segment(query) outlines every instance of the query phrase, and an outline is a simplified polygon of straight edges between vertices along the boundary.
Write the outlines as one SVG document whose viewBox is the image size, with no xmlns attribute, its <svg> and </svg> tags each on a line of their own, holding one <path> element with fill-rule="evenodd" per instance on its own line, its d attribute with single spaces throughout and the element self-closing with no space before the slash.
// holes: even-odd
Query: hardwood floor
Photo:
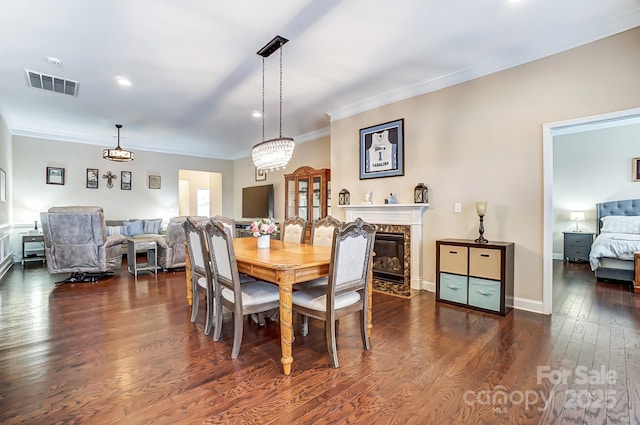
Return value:
<svg viewBox="0 0 640 425">
<path fill-rule="evenodd" d="M 157 278 L 143 273 L 136 283 L 124 266 L 118 276 L 95 283 L 52 285 L 60 276 L 51 276 L 39 265 L 14 266 L 0 282 L 0 422 L 4 424 L 200 424 L 290 424 L 351 423 L 374 424 L 535 424 L 539 423 L 640 424 L 640 299 L 620 284 L 596 283 L 587 265 L 554 263 L 554 314 L 547 316 L 516 310 L 504 318 L 435 302 L 433 293 L 423 292 L 409 300 L 378 293 L 374 293 L 372 350 L 363 351 L 355 317 L 341 320 L 338 341 L 339 369 L 330 368 L 321 323 L 310 320 L 309 336 L 295 335 L 292 375 L 283 376 L 280 363 L 279 325 L 268 321 L 263 328 L 246 319 L 240 358 L 231 360 L 232 324 L 225 316 L 222 341 L 216 342 L 204 334 L 204 302 L 195 324 L 190 323 L 190 310 L 185 301 L 184 272 L 160 273 Z"/>
</svg>

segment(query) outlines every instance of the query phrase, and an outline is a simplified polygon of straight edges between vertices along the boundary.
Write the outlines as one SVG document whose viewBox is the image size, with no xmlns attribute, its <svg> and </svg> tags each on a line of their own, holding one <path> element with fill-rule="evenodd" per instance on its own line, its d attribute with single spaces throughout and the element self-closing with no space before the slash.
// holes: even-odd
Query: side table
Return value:
<svg viewBox="0 0 640 425">
<path fill-rule="evenodd" d="M 22 246 L 22 259 L 21 264 L 24 268 L 25 262 L 36 261 L 40 261 L 44 264 L 46 260 L 44 249 L 44 234 L 21 234 Z M 37 249 L 32 247 L 37 243 Z"/>
<path fill-rule="evenodd" d="M 127 254 L 128 271 L 134 275 L 137 279 L 138 272 L 143 271 L 149 271 L 157 275 L 157 243 L 154 239 L 146 238 L 127 238 L 128 249 Z M 137 257 L 137 252 L 146 250 L 146 263 L 139 263 Z"/>
</svg>

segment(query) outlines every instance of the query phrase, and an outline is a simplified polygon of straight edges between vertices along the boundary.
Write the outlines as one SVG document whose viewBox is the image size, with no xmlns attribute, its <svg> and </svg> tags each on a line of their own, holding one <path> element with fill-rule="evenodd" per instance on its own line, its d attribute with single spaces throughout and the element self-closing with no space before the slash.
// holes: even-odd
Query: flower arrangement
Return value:
<svg viewBox="0 0 640 425">
<path fill-rule="evenodd" d="M 268 218 L 264 218 L 262 219 L 257 219 L 252 222 L 250 226 L 250 231 L 254 237 L 259 237 L 265 235 L 279 234 L 279 230 L 278 226 L 275 222 Z"/>
</svg>

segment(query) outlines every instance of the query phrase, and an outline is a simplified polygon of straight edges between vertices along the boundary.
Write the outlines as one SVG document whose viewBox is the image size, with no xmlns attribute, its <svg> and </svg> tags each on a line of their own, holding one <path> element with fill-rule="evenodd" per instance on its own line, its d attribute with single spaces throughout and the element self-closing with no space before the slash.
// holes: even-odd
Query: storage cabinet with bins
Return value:
<svg viewBox="0 0 640 425">
<path fill-rule="evenodd" d="M 436 240 L 436 300 L 442 302 L 465 306 L 480 310 L 504 315 L 513 308 L 514 268 L 514 244 L 510 242 L 493 242 L 480 244 L 469 240 L 453 239 Z"/>
<path fill-rule="evenodd" d="M 299 168 L 290 174 L 285 174 L 285 218 L 289 218 L 297 215 L 307 220 L 309 224 L 314 221 L 324 217 L 330 213 L 331 196 L 330 181 L 330 169 L 316 169 L 304 166 Z"/>
</svg>

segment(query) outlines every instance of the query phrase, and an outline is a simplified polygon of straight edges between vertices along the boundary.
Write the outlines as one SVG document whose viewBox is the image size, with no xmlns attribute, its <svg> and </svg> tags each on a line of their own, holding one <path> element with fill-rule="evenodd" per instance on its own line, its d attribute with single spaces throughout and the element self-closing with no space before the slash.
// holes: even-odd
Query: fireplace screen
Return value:
<svg viewBox="0 0 640 425">
<path fill-rule="evenodd" d="M 404 234 L 400 233 L 386 233 L 378 232 L 375 239 L 374 250 L 375 254 L 373 268 L 373 274 L 374 278 L 393 282 L 404 283 Z"/>
</svg>

